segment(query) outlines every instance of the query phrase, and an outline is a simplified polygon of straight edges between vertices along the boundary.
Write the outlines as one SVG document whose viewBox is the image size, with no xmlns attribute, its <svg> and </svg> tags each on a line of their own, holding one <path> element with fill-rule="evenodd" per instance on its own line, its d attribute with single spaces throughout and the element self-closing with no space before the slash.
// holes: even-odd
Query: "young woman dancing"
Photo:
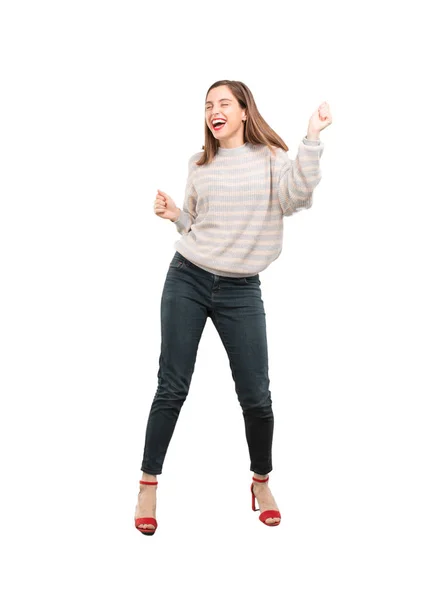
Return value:
<svg viewBox="0 0 433 600">
<path fill-rule="evenodd" d="M 183 209 L 178 208 L 170 196 L 159 189 L 154 204 L 155 215 L 174 222 L 181 237 L 175 244 L 176 251 L 169 265 L 161 299 L 161 345 L 157 390 L 150 409 L 146 432 L 139 493 L 135 516 L 135 527 L 145 535 L 154 535 L 156 528 L 156 497 L 157 475 L 161 474 L 164 460 L 182 406 L 188 394 L 201 336 L 208 317 L 212 320 L 227 352 L 237 395 L 242 410 L 253 478 L 250 490 L 253 510 L 260 510 L 260 520 L 267 526 L 278 526 L 282 517 L 267 482 L 272 468 L 272 445 L 274 421 L 269 385 L 266 323 L 259 273 L 265 270 L 281 254 L 283 235 L 283 217 L 311 207 L 313 192 L 321 179 L 319 160 L 325 147 L 318 134 L 332 122 L 329 105 L 325 102 L 311 115 L 306 135 L 300 143 L 296 159 L 292 161 L 287 155 L 288 147 L 261 116 L 249 88 L 240 81 L 222 80 L 210 86 L 205 98 L 205 146 L 190 158 Z"/>
</svg>

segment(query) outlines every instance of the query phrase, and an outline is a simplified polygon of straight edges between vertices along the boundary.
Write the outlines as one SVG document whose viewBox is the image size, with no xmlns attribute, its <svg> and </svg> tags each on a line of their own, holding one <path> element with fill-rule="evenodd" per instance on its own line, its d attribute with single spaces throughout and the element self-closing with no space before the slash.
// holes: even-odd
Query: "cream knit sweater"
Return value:
<svg viewBox="0 0 433 600">
<path fill-rule="evenodd" d="M 267 146 L 247 144 L 231 149 L 219 148 L 212 163 L 198 167 L 195 163 L 203 153 L 199 152 L 189 158 L 188 176 L 183 207 L 175 224 L 181 238 L 174 245 L 175 249 L 194 264 L 215 275 L 231 277 L 241 277 L 254 275 L 266 269 L 281 254 L 283 237 L 283 217 L 311 207 L 313 192 L 321 179 L 320 160 L 324 147 L 324 142 L 304 139 L 300 142 L 297 157 L 292 161 L 286 152 L 277 147 L 274 157 Z"/>
</svg>

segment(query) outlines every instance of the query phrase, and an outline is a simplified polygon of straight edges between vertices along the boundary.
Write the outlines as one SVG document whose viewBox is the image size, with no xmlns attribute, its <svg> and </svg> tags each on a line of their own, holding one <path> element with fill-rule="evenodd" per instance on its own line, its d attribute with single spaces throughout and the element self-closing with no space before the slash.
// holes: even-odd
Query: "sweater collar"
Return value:
<svg viewBox="0 0 433 600">
<path fill-rule="evenodd" d="M 234 148 L 223 148 L 219 146 L 217 152 L 217 154 L 223 156 L 227 156 L 243 154 L 247 153 L 250 149 L 250 144 L 247 142 L 242 145 Z"/>
</svg>

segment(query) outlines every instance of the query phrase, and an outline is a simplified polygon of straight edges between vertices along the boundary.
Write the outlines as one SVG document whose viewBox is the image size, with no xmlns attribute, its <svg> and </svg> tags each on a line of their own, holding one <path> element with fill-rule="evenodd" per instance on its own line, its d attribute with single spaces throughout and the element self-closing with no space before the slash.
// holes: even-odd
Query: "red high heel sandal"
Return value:
<svg viewBox="0 0 433 600">
<path fill-rule="evenodd" d="M 155 518 L 151 517 L 142 517 L 135 519 L 135 526 L 142 534 L 150 536 L 154 534 L 157 528 L 157 522 Z M 150 485 L 157 485 L 157 481 L 153 482 L 140 480 L 139 484 Z M 144 529 L 138 526 L 144 524 L 154 525 L 154 529 L 149 529 Z"/>
<path fill-rule="evenodd" d="M 260 514 L 259 518 L 265 525 L 270 526 L 278 526 L 281 521 L 281 515 L 279 511 L 275 510 L 267 510 Z M 252 510 L 255 511 L 261 510 L 257 508 L 255 502 L 256 498 L 253 489 L 253 483 L 251 484 L 252 502 Z M 253 482 L 264 483 L 269 480 L 269 476 L 265 479 L 258 479 L 253 476 Z M 267 518 L 279 518 L 280 521 L 272 523 L 266 523 Z"/>
</svg>

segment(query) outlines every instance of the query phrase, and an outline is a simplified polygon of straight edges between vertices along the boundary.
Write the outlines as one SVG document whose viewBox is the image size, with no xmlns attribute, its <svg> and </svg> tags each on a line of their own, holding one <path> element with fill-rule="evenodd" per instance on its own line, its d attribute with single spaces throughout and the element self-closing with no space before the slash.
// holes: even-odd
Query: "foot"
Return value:
<svg viewBox="0 0 433 600">
<path fill-rule="evenodd" d="M 151 517 L 156 518 L 156 487 L 158 486 L 140 484 L 140 489 L 135 514 L 135 519 L 145 517 Z M 156 528 L 151 524 L 140 524 L 137 528 L 153 530 Z"/>
<path fill-rule="evenodd" d="M 253 492 L 256 497 L 257 502 L 261 513 L 268 510 L 279 510 L 274 498 L 269 488 L 268 483 L 261 483 L 253 482 Z M 280 518 L 276 517 L 270 518 L 265 519 L 266 524 L 276 524 L 280 522 Z M 254 477 L 258 479 L 267 479 L 261 475 L 254 474 Z"/>
</svg>

